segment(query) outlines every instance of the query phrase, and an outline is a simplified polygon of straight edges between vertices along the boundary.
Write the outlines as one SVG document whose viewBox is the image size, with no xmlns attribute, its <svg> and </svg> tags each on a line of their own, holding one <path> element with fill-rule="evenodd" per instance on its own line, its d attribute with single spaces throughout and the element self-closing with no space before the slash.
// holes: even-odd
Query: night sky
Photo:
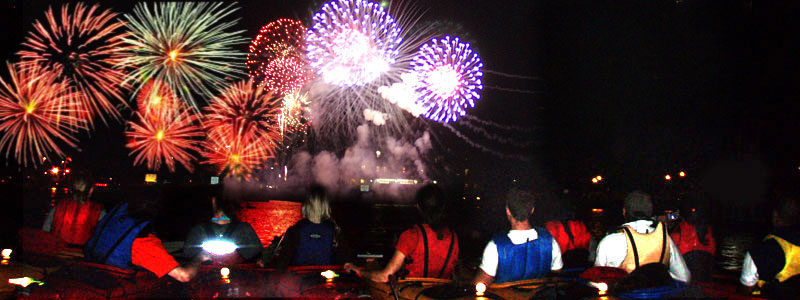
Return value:
<svg viewBox="0 0 800 300">
<path fill-rule="evenodd" d="M 486 70 L 538 78 L 521 79 L 487 73 L 484 78 L 485 89 L 471 114 L 483 120 L 532 128 L 532 133 L 502 132 L 522 143 L 531 142 L 527 147 L 505 146 L 481 139 L 481 143 L 505 153 L 526 157 L 526 161 L 498 158 L 470 147 L 439 126 L 433 128 L 450 149 L 446 154 L 454 168 L 472 168 L 477 180 L 491 184 L 519 179 L 560 188 L 586 186 L 592 176 L 602 174 L 610 184 L 623 189 L 639 188 L 652 189 L 663 182 L 663 175 L 683 170 L 698 177 L 721 173 L 725 176 L 746 176 L 754 167 L 721 167 L 749 161 L 762 165 L 769 187 L 793 186 L 800 178 L 800 141 L 797 98 L 800 85 L 798 34 L 800 5 L 759 4 L 742 1 L 507 1 L 420 0 L 406 2 L 424 10 L 423 22 L 439 21 L 469 42 L 480 55 Z M 144 168 L 133 168 L 124 146 L 123 125 L 98 125 L 94 133 L 81 139 L 82 152 L 72 155 L 99 173 L 139 180 Z M 252 38 L 261 26 L 280 17 L 298 18 L 308 25 L 311 14 L 322 5 L 320 1 L 261 1 L 239 1 L 242 8 L 236 13 L 247 36 Z M 33 20 L 42 16 L 47 5 L 64 1 L 5 1 L 10 16 L 2 19 L 3 52 L 7 60 L 15 60 L 14 54 Z M 99 1 L 105 7 L 112 7 L 119 12 L 129 12 L 136 1 Z M 17 172 L 15 163 L 3 161 L 7 173 Z M 492 87 L 520 90 L 525 92 L 502 91 Z"/>
</svg>

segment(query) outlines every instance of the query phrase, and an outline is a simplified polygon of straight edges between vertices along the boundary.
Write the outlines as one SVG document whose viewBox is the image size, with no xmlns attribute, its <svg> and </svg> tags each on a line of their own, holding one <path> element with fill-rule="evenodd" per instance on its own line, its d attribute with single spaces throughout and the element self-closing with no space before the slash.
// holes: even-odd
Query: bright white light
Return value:
<svg viewBox="0 0 800 300">
<path fill-rule="evenodd" d="M 12 249 L 3 249 L 1 253 L 0 254 L 5 259 L 9 259 L 12 252 Z"/>
<path fill-rule="evenodd" d="M 230 272 L 229 268 L 225 267 L 224 267 L 220 269 L 220 275 L 224 278 L 229 276 Z"/>
<path fill-rule="evenodd" d="M 201 246 L 206 252 L 217 255 L 222 255 L 229 254 L 235 251 L 237 247 L 237 245 L 229 241 L 219 240 L 212 240 L 204 242 Z"/>
<path fill-rule="evenodd" d="M 429 84 L 429 89 L 441 99 L 447 99 L 453 96 L 461 85 L 461 75 L 457 72 L 455 70 L 452 65 L 442 65 L 431 70 L 427 75 L 426 83 L 427 81 Z"/>
</svg>

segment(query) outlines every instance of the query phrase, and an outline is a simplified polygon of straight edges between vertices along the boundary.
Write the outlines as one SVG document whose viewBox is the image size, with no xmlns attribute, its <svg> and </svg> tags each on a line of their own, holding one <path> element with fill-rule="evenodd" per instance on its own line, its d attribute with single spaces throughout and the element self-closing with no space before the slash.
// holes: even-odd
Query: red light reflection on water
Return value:
<svg viewBox="0 0 800 300">
<path fill-rule="evenodd" d="M 247 202 L 240 213 L 240 219 L 251 224 L 265 247 L 269 245 L 275 236 L 279 236 L 298 221 L 302 219 L 301 210 L 301 203 L 296 202 L 280 201 L 272 200 L 268 202 Z"/>
</svg>

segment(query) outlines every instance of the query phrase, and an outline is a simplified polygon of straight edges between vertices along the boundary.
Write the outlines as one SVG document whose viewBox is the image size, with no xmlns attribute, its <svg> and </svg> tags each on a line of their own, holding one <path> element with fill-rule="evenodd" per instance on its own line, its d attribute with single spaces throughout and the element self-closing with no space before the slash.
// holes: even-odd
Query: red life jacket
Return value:
<svg viewBox="0 0 800 300">
<path fill-rule="evenodd" d="M 712 230 L 710 226 L 707 226 L 706 239 L 707 244 L 702 244 L 699 240 L 695 227 L 687 222 L 683 221 L 677 226 L 679 226 L 678 230 L 671 232 L 670 235 L 673 241 L 678 247 L 682 255 L 688 252 L 696 250 L 705 251 L 713 255 L 715 253 L 716 247 L 715 241 L 712 234 Z"/>
<path fill-rule="evenodd" d="M 56 207 L 53 219 L 51 232 L 60 237 L 69 244 L 78 245 L 83 245 L 90 239 L 94 229 L 98 222 L 99 216 L 103 206 L 99 203 L 88 201 L 81 203 L 73 199 L 66 199 L 59 202 Z"/>
<path fill-rule="evenodd" d="M 572 238 L 570 236 L 566 231 L 561 221 L 553 220 L 555 221 L 550 221 L 545 224 L 546 228 L 556 240 L 563 253 L 570 250 L 577 249 L 588 249 L 591 236 L 586 227 L 581 221 L 573 220 L 568 221 L 567 224 L 569 227 Z"/>
</svg>

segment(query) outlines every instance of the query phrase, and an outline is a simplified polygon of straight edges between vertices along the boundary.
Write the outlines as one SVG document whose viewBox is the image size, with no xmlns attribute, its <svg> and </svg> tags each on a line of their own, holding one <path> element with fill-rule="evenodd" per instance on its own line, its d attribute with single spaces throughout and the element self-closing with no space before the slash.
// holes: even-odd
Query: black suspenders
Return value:
<svg viewBox="0 0 800 300">
<path fill-rule="evenodd" d="M 426 232 L 423 226 L 417 223 L 418 228 L 421 230 L 424 246 L 424 270 L 423 277 L 428 277 L 429 261 L 429 254 L 428 250 L 429 246 Z M 446 268 L 451 258 L 456 236 L 454 232 L 451 231 L 451 239 L 446 257 L 446 258 L 437 278 L 441 278 L 444 274 Z"/>
<path fill-rule="evenodd" d="M 630 231 L 627 227 L 624 226 L 622 227 L 631 243 L 632 248 L 634 256 L 635 265 L 638 270 L 639 267 L 639 258 L 637 248 L 634 240 L 632 235 Z M 667 240 L 666 229 L 662 224 L 662 247 L 660 256 L 659 263 L 663 263 L 664 256 L 665 256 Z M 658 224 L 657 226 L 656 228 L 658 228 Z"/>
</svg>

